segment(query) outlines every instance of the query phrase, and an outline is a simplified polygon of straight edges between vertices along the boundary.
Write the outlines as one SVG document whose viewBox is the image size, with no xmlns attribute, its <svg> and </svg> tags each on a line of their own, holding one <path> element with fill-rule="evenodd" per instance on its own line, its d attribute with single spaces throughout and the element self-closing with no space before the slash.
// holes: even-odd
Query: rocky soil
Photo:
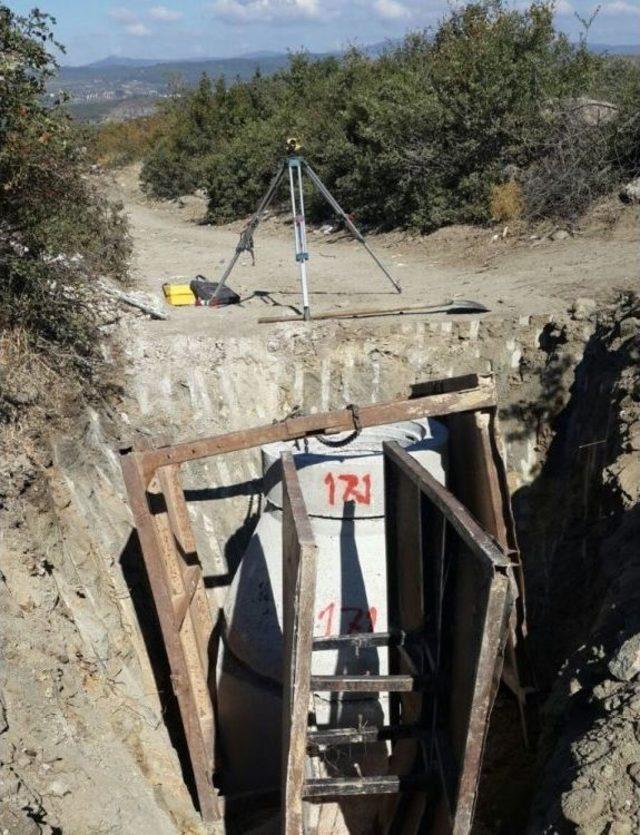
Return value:
<svg viewBox="0 0 640 835">
<path fill-rule="evenodd" d="M 535 501 L 543 490 L 556 518 L 528 524 L 527 539 L 534 532 L 545 541 L 544 564 L 537 563 L 532 549 L 529 591 L 536 607 L 531 613 L 532 647 L 543 684 L 553 689 L 543 708 L 543 731 L 540 746 L 542 785 L 534 804 L 529 832 L 592 834 L 639 832 L 640 826 L 640 304 L 631 298 L 603 313 L 578 369 L 567 406 L 555 421 L 556 430 L 538 483 L 531 486 L 525 502 L 544 511 L 544 502 Z"/>
</svg>

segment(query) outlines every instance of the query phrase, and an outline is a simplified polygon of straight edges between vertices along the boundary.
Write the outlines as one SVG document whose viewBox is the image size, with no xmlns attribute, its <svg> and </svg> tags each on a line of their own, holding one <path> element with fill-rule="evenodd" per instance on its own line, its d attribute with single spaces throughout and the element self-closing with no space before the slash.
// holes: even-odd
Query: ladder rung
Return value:
<svg viewBox="0 0 640 835">
<path fill-rule="evenodd" d="M 318 638 L 313 639 L 313 650 L 326 650 L 341 649 L 345 647 L 351 647 L 360 648 L 386 646 L 395 646 L 403 644 L 407 638 L 406 633 L 401 630 L 394 630 L 396 631 L 342 634 Z"/>
<path fill-rule="evenodd" d="M 324 778 L 310 779 L 305 782 L 303 789 L 303 799 L 320 801 L 326 799 L 351 795 L 369 795 L 392 794 L 425 786 L 429 783 L 429 775 L 410 775 L 401 777 L 396 775 L 386 775 L 382 776 L 353 777 L 343 778 Z"/>
<path fill-rule="evenodd" d="M 358 728 L 334 728 L 322 730 L 309 731 L 307 737 L 308 747 L 313 749 L 322 746 L 332 746 L 419 737 L 427 735 L 425 728 L 416 724 L 404 724 L 379 727 L 374 725 Z"/>
<path fill-rule="evenodd" d="M 420 690 L 424 690 L 431 680 L 431 676 L 401 675 L 313 675 L 311 679 L 311 690 L 315 692 L 327 691 L 334 692 L 406 692 Z"/>
</svg>

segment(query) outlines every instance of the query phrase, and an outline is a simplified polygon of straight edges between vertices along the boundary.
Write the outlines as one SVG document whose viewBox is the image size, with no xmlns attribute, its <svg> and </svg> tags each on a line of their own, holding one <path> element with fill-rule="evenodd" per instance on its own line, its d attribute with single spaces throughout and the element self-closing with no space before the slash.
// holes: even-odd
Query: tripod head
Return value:
<svg viewBox="0 0 640 835">
<path fill-rule="evenodd" d="M 293 156 L 298 155 L 302 148 L 302 144 L 294 137 L 289 137 L 286 142 L 286 146 L 287 152 L 289 156 Z"/>
</svg>

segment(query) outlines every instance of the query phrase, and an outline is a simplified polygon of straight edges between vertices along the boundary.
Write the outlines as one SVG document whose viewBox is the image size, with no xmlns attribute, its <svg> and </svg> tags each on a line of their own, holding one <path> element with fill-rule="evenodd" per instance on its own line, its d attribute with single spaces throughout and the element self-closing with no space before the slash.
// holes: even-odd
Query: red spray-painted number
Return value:
<svg viewBox="0 0 640 835">
<path fill-rule="evenodd" d="M 340 613 L 354 613 L 353 618 L 349 622 L 347 628 L 348 634 L 374 631 L 377 617 L 377 607 L 372 607 L 365 609 L 358 607 L 345 606 L 340 608 Z M 336 603 L 332 602 L 318 612 L 317 619 L 325 622 L 324 636 L 328 637 L 335 633 L 332 632 L 334 615 L 336 608 Z"/>
<path fill-rule="evenodd" d="M 339 474 L 336 478 L 332 473 L 328 473 L 324 478 L 324 482 L 327 486 L 328 502 L 331 506 L 335 506 L 337 489 L 340 485 L 336 482 L 343 482 L 344 486 L 342 497 L 342 502 L 345 503 L 352 500 L 359 504 L 370 505 L 371 501 L 371 478 L 370 474 L 359 476 L 355 474 Z"/>
</svg>

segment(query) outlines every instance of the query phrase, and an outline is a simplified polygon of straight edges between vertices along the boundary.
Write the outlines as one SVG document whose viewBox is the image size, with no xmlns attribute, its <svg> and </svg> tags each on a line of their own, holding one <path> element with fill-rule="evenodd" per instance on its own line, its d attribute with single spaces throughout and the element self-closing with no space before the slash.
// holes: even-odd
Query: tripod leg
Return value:
<svg viewBox="0 0 640 835">
<path fill-rule="evenodd" d="M 302 173 L 300 163 L 296 164 L 295 160 L 289 160 L 289 179 L 291 200 L 293 217 L 296 260 L 299 264 L 301 285 L 303 301 L 303 316 L 305 320 L 310 320 L 310 314 L 306 270 L 306 261 L 308 257 L 306 245 L 306 232 L 304 212 L 304 205 L 302 183 Z M 297 176 L 298 198 L 300 202 L 300 208 L 298 213 L 296 194 L 296 185 L 293 171 L 293 167 L 297 168 Z"/>
<path fill-rule="evenodd" d="M 276 172 L 269 186 L 256 211 L 240 234 L 239 241 L 234 254 L 225 269 L 214 294 L 214 299 L 218 298 L 241 253 L 247 249 L 249 241 L 261 221 L 263 212 L 267 209 L 274 197 L 278 186 L 284 173 L 284 163 Z"/>
<path fill-rule="evenodd" d="M 402 293 L 400 285 L 393 278 L 388 271 L 368 245 L 364 237 L 338 203 L 308 163 L 304 159 L 303 163 L 307 174 L 323 196 L 334 210 L 344 221 L 351 234 L 361 243 L 374 261 L 390 282 L 394 287 L 398 293 Z"/>
</svg>

